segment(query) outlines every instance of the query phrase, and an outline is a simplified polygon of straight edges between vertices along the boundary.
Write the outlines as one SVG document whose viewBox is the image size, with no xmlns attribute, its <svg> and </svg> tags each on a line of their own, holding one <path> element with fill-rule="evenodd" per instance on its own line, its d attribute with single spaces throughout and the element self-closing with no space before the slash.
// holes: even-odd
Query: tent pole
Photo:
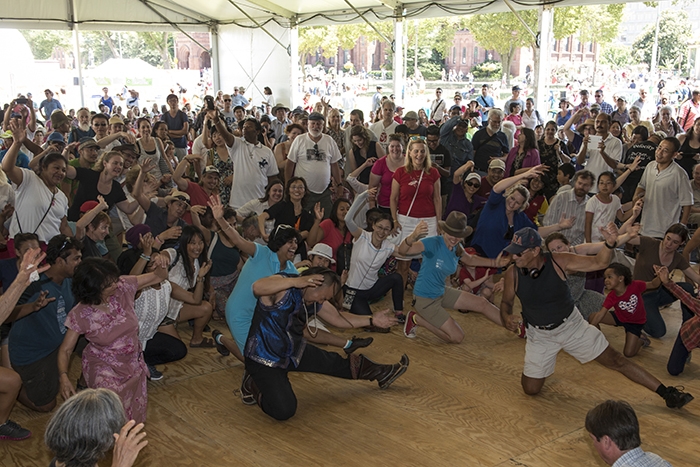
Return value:
<svg viewBox="0 0 700 467">
<path fill-rule="evenodd" d="M 84 87 L 82 73 L 82 67 L 80 51 L 80 43 L 79 39 L 77 19 L 75 15 L 75 9 L 74 0 L 70 0 L 71 28 L 73 33 L 74 45 L 73 43 L 74 62 L 78 72 L 81 107 L 85 107 Z"/>
<path fill-rule="evenodd" d="M 549 108 L 548 91 L 551 80 L 549 65 L 551 54 L 551 49 L 553 25 L 553 11 L 552 6 L 548 5 L 539 6 L 538 25 L 538 32 L 539 42 L 534 51 L 534 94 L 535 106 L 546 121 L 547 111 Z"/>
<path fill-rule="evenodd" d="M 404 56 L 404 29 L 403 6 L 399 5 L 394 11 L 394 17 L 393 21 L 394 31 L 394 41 L 392 45 L 393 55 L 393 91 L 398 102 L 404 103 L 404 87 L 403 72 L 404 66 L 403 62 Z"/>
<path fill-rule="evenodd" d="M 218 28 L 217 24 L 213 24 L 210 28 L 211 59 L 213 87 L 215 92 L 221 89 L 220 80 L 219 46 L 218 41 L 219 41 Z"/>
<path fill-rule="evenodd" d="M 299 67 L 300 69 L 299 43 L 298 24 L 295 18 L 292 25 L 289 29 L 290 46 L 290 86 L 289 90 L 290 96 L 290 108 L 294 109 L 296 106 L 298 101 L 297 92 L 299 84 L 300 74 Z"/>
</svg>

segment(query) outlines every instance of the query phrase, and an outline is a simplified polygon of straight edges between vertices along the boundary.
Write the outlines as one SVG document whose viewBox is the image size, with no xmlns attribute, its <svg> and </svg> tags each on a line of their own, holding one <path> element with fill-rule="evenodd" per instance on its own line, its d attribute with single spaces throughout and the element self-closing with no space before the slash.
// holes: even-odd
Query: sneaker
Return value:
<svg viewBox="0 0 700 467">
<path fill-rule="evenodd" d="M 373 341 L 373 337 L 365 338 L 358 338 L 354 335 L 350 340 L 350 347 L 344 348 L 344 352 L 349 355 L 353 353 L 357 349 L 369 346 Z"/>
<path fill-rule="evenodd" d="M 242 402 L 246 405 L 253 405 L 258 404 L 253 393 L 252 386 L 255 383 L 248 371 L 246 370 L 243 375 L 241 387 L 240 389 Z"/>
<path fill-rule="evenodd" d="M 147 365 L 150 375 L 149 379 L 152 381 L 157 381 L 163 379 L 163 374 L 154 367 L 156 366 L 151 365 Z"/>
<path fill-rule="evenodd" d="M 30 437 L 32 433 L 28 430 L 23 428 L 18 424 L 8 419 L 3 425 L 0 425 L 0 439 L 17 440 L 21 440 L 26 439 Z"/>
<path fill-rule="evenodd" d="M 405 337 L 410 338 L 416 338 L 416 330 L 417 324 L 414 320 L 416 314 L 413 310 L 407 314 L 405 325 L 404 323 L 404 333 Z"/>
<path fill-rule="evenodd" d="M 651 344 L 650 338 L 643 333 L 641 333 L 639 338 L 642 342 L 642 348 L 645 348 L 650 346 Z"/>
<path fill-rule="evenodd" d="M 230 351 L 224 345 L 219 343 L 218 338 L 218 336 L 223 334 L 218 330 L 213 330 L 212 335 L 217 350 L 222 356 L 226 356 L 230 355 Z"/>
<path fill-rule="evenodd" d="M 694 399 L 694 397 L 688 393 L 683 392 L 684 387 L 671 387 L 669 386 L 663 399 L 665 400 L 667 407 L 672 408 L 681 408 Z"/>
</svg>

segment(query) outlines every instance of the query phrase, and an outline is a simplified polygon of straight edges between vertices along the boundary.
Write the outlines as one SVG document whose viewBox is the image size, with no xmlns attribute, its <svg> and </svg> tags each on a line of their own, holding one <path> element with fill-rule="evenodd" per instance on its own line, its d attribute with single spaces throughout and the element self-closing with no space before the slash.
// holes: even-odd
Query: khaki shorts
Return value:
<svg viewBox="0 0 700 467">
<path fill-rule="evenodd" d="M 442 296 L 435 299 L 426 298 L 413 295 L 413 304 L 417 313 L 432 325 L 439 328 L 446 323 L 451 316 L 446 309 L 454 309 L 456 302 L 460 297 L 462 292 L 454 288 L 446 287 L 445 292 Z"/>
<path fill-rule="evenodd" d="M 525 358 L 523 374 L 531 378 L 545 378 L 553 374 L 555 368 L 557 353 L 562 349 L 582 363 L 590 362 L 602 354 L 609 344 L 602 332 L 584 320 L 577 308 L 574 308 L 573 312 L 562 325 L 552 330 L 540 330 L 528 324 L 526 331 L 527 337 Z"/>
</svg>

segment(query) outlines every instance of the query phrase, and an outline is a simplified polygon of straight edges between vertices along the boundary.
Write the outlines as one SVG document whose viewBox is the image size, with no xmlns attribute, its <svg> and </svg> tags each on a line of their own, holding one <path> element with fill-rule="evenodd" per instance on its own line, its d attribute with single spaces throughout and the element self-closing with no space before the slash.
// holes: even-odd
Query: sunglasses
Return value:
<svg viewBox="0 0 700 467">
<path fill-rule="evenodd" d="M 467 185 L 471 187 L 473 187 L 480 188 L 480 184 L 475 182 L 467 181 L 466 184 Z"/>
<path fill-rule="evenodd" d="M 410 139 L 411 141 L 416 140 L 426 141 L 426 137 L 420 136 L 414 136 L 410 137 Z"/>
<path fill-rule="evenodd" d="M 233 100 L 231 99 L 224 99 L 224 102 L 230 102 Z"/>
<path fill-rule="evenodd" d="M 280 229 L 291 229 L 293 228 L 289 225 L 285 224 L 282 224 L 278 225 L 274 232 L 272 236 L 275 237 Z"/>
<path fill-rule="evenodd" d="M 109 124 L 105 123 L 94 123 L 91 125 L 96 126 L 106 126 Z"/>
</svg>

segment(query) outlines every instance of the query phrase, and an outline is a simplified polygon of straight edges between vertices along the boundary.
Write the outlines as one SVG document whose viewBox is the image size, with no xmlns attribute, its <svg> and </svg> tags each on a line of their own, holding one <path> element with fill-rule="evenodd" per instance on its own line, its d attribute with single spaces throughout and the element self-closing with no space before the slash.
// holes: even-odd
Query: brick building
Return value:
<svg viewBox="0 0 700 467">
<path fill-rule="evenodd" d="M 187 69 L 198 70 L 206 68 L 211 68 L 211 58 L 209 53 L 194 42 L 188 37 L 182 33 L 174 33 L 174 40 L 176 64 L 176 68 L 181 69 Z M 210 39 L 210 34 L 206 32 L 189 33 L 194 39 L 207 48 L 211 48 Z"/>
<path fill-rule="evenodd" d="M 344 50 L 339 47 L 335 55 L 329 58 L 323 57 L 321 49 L 314 54 L 306 54 L 303 58 L 303 62 L 308 65 L 314 66 L 321 63 L 324 68 L 335 68 L 338 70 L 342 69 L 345 63 L 350 62 L 355 66 L 355 72 L 363 71 L 380 70 L 383 64 L 388 66 L 388 53 L 391 49 L 390 45 L 382 41 L 369 41 L 365 36 L 360 36 L 352 49 Z"/>
</svg>

